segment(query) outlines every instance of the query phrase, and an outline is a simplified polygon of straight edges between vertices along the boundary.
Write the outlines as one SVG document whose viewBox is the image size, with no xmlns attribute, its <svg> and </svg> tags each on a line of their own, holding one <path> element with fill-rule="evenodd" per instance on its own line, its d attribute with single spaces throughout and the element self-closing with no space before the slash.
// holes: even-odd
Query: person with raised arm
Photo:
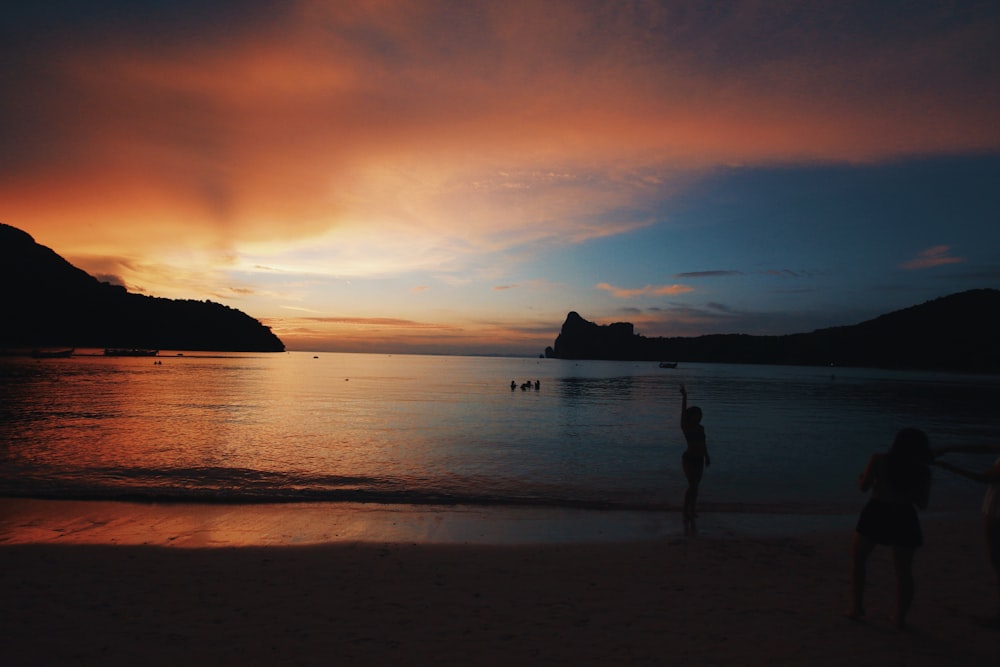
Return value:
<svg viewBox="0 0 1000 667">
<path fill-rule="evenodd" d="M 682 456 L 682 466 L 688 485 L 684 498 L 683 516 L 686 527 L 692 528 L 697 515 L 696 506 L 700 483 L 702 479 L 705 467 L 710 465 L 710 458 L 708 452 L 705 431 L 701 423 L 702 417 L 702 410 L 696 406 L 688 407 L 686 387 L 682 384 L 680 390 L 682 396 L 681 427 L 686 443 L 686 448 Z"/>
</svg>

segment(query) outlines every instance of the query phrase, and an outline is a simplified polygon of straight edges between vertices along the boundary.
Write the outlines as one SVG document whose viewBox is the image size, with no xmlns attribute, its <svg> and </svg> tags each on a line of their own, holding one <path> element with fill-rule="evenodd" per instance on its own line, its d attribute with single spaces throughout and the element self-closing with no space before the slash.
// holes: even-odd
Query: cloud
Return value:
<svg viewBox="0 0 1000 667">
<path fill-rule="evenodd" d="M 109 284 L 115 286 L 125 287 L 126 285 L 120 276 L 116 274 L 96 273 L 92 275 L 98 280 Z"/>
<path fill-rule="evenodd" d="M 386 327 L 410 329 L 458 329 L 456 325 L 448 323 L 429 323 L 399 318 L 383 317 L 303 317 L 298 320 L 326 324 L 351 325 L 370 327 Z"/>
<path fill-rule="evenodd" d="M 716 334 L 780 335 L 812 331 L 818 328 L 853 323 L 851 318 L 844 320 L 832 319 L 831 313 L 821 309 L 798 312 L 774 311 L 741 308 L 718 302 L 707 302 L 702 304 L 670 304 L 665 307 L 649 308 L 639 312 L 631 309 L 622 311 L 641 331 L 643 335 L 650 337 L 698 336 Z"/>
<path fill-rule="evenodd" d="M 919 270 L 937 267 L 944 265 L 961 263 L 965 262 L 965 258 L 952 256 L 950 246 L 946 245 L 939 245 L 927 249 L 918 254 L 915 258 L 901 264 L 900 267 L 908 270 Z"/>
<path fill-rule="evenodd" d="M 732 270 L 715 270 L 713 271 L 706 271 L 688 272 L 676 274 L 674 277 L 680 279 L 694 279 L 735 276 L 744 275 L 742 271 Z"/>
<path fill-rule="evenodd" d="M 657 286 L 650 285 L 640 288 L 622 288 L 611 285 L 607 283 L 598 283 L 595 288 L 610 292 L 614 296 L 620 298 L 632 298 L 638 296 L 653 296 L 676 295 L 694 291 L 694 288 L 680 284 Z"/>
<path fill-rule="evenodd" d="M 716 302 L 709 302 L 705 304 L 708 309 L 721 313 L 726 314 L 732 314 L 736 312 L 733 308 L 725 304 L 720 303 Z"/>
<path fill-rule="evenodd" d="M 314 309 L 303 307 L 297 306 L 285 305 L 281 307 L 288 310 L 292 310 L 301 312 L 314 313 L 319 314 L 320 311 Z"/>
<path fill-rule="evenodd" d="M 797 278 L 808 277 L 809 273 L 801 271 L 796 271 L 789 269 L 769 269 L 764 271 L 764 274 L 772 277 L 789 278 Z"/>
<path fill-rule="evenodd" d="M 334 229 L 411 230 L 436 234 L 472 248 L 513 247 L 545 240 L 578 242 L 651 224 L 641 211 L 676 187 L 680 176 L 719 165 L 805 161 L 878 161 L 903 155 L 1000 148 L 1000 128 L 993 120 L 1000 92 L 992 73 L 969 67 L 964 54 L 992 52 L 998 14 L 981 8 L 943 23 L 935 10 L 916 7 L 898 15 L 847 2 L 775 9 L 752 1 L 686 10 L 666 4 L 623 8 L 616 2 L 538 3 L 332 3 L 315 0 L 247 12 L 223 4 L 200 29 L 135 8 L 123 22 L 81 21 L 71 40 L 64 40 L 65 26 L 33 22 L 31 58 L 21 52 L 17 103 L 0 110 L 0 145 L 6 146 L 3 173 L 18 216 L 55 220 L 67 207 L 78 212 L 108 244 L 121 237 L 102 229 L 125 218 L 155 222 L 128 242 L 155 246 L 180 234 L 223 246 L 237 241 L 311 238 Z M 636 214 L 596 220 L 587 213 L 618 211 L 634 206 Z M 59 202 L 45 203 L 52 189 L 60 190 Z M 16 40 L 12 52 L 30 46 Z"/>
<path fill-rule="evenodd" d="M 424 322 L 402 318 L 334 317 L 282 317 L 263 320 L 291 349 L 323 351 L 452 354 L 459 349 L 473 353 L 497 354 L 536 355 L 552 342 L 558 333 L 558 323 L 514 323 L 501 321 L 471 320 L 459 325 L 449 322 Z"/>
<path fill-rule="evenodd" d="M 691 5 L 606 1 L 331 2 L 326 0 L 236 3 L 128 3 L 117 0 L 86 7 L 64 2 L 7 14 L 0 24 L 0 90 L 12 91 L 0 104 L 0 194 L 5 218 L 66 255 L 122 258 L 131 268 L 87 266 L 153 293 L 180 297 L 225 293 L 226 285 L 252 283 L 262 305 L 267 292 L 294 279 L 369 278 L 404 293 L 412 284 L 444 286 L 418 300 L 421 305 L 463 283 L 526 288 L 505 295 L 537 295 L 518 265 L 550 251 L 669 224 L 675 198 L 721 165 L 744 166 L 883 162 L 908 157 L 1000 150 L 1000 78 L 991 59 L 1000 31 L 1000 9 L 994 2 L 945 9 L 933 2 L 891 6 L 857 0 L 777 5 L 751 0 Z M 330 313 L 330 279 L 325 286 L 280 293 L 279 303 L 296 302 Z M 359 311 L 419 317 L 370 290 L 335 297 L 365 301 Z M 678 293 L 685 285 L 629 288 L 599 287 L 622 299 Z M 677 282 L 741 275 L 734 270 L 679 273 Z"/>
</svg>

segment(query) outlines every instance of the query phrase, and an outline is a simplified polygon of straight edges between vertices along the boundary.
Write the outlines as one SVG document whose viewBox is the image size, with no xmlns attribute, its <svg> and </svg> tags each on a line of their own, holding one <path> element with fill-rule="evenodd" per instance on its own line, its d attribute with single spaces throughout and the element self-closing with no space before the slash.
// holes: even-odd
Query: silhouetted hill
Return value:
<svg viewBox="0 0 1000 667">
<path fill-rule="evenodd" d="M 553 347 L 546 349 L 546 356 L 565 359 L 654 360 L 699 362 L 853 366 L 1000 372 L 1000 325 L 996 316 L 1000 309 L 1000 290 L 978 289 L 955 294 L 887 314 L 856 325 L 829 328 L 807 333 L 778 336 L 756 336 L 735 334 L 680 338 L 648 338 L 635 334 L 632 323 L 618 323 L 602 326 L 585 320 L 575 312 L 570 312 Z"/>
<path fill-rule="evenodd" d="M 4 314 L 0 330 L 0 348 L 57 346 L 90 347 L 133 347 L 180 350 L 249 351 L 270 352 L 284 350 L 284 345 L 270 329 L 241 311 L 211 301 L 173 300 L 129 293 L 122 287 L 103 283 L 71 264 L 47 247 L 37 244 L 30 235 L 16 228 L 0 223 L 0 311 Z"/>
</svg>

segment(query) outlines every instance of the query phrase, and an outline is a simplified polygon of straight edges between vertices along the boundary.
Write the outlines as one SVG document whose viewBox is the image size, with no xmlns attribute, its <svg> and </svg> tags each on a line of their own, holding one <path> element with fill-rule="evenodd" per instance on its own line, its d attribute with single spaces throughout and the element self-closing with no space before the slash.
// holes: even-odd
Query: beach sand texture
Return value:
<svg viewBox="0 0 1000 667">
<path fill-rule="evenodd" d="M 850 532 L 686 537 L 679 535 L 631 541 L 512 544 L 378 542 L 341 539 L 304 546 L 249 545 L 190 548 L 174 546 L 174 531 L 141 506 L 121 505 L 131 531 L 143 525 L 148 544 L 111 544 L 44 536 L 57 521 L 40 512 L 30 522 L 37 533 L 5 531 L 0 542 L 0 640 L 4 665 L 385 665 L 389 664 L 482 665 L 550 664 L 783 665 L 1000 665 L 1000 632 L 981 623 L 995 605 L 995 580 L 987 562 L 977 514 L 924 517 L 926 543 L 916 561 L 917 594 L 908 631 L 900 632 L 889 625 L 894 585 L 888 550 L 878 550 L 870 563 L 866 621 L 847 621 Z M 295 506 L 282 509 L 294 524 Z M 80 505 L 42 503 L 45 509 Z M 330 521 L 336 525 L 338 509 L 330 509 Z M 124 517 L 107 516 L 107 526 Z"/>
</svg>

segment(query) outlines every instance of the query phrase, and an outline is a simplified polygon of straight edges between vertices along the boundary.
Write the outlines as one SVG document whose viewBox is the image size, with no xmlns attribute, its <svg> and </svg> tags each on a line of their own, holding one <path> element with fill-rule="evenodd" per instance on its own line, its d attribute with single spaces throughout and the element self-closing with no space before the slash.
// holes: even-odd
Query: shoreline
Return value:
<svg viewBox="0 0 1000 667">
<path fill-rule="evenodd" d="M 799 527 L 771 523 L 726 525 L 723 517 L 704 515 L 699 537 L 684 537 L 676 513 L 665 513 L 643 529 L 615 512 L 613 517 L 548 516 L 474 508 L 441 513 L 379 508 L 377 521 L 365 507 L 259 508 L 184 506 L 149 507 L 1 499 L 0 508 L 0 641 L 11 664 L 84 665 L 343 664 L 524 664 L 847 665 L 996 665 L 999 632 L 980 621 L 994 610 L 996 581 L 987 561 L 978 513 L 922 516 L 926 545 L 919 550 L 915 565 L 917 592 L 907 631 L 899 632 L 889 622 L 894 586 L 890 551 L 880 547 L 870 560 L 866 621 L 857 623 L 843 617 L 849 601 L 849 553 L 854 516 L 843 526 Z M 570 541 L 524 537 L 568 520 Z M 606 531 L 581 539 L 579 529 L 606 526 L 612 517 L 624 525 L 625 539 Z M 419 539 L 389 539 L 392 522 L 419 526 Z M 477 534 L 441 528 L 485 523 Z M 355 533 L 347 530 L 346 515 L 356 516 Z M 320 533 L 330 539 L 298 541 Z"/>
<path fill-rule="evenodd" d="M 398 505 L 317 502 L 284 504 L 152 503 L 128 501 L 0 498 L 0 545 L 33 544 L 143 545 L 193 548 L 314 545 L 353 542 L 438 544 L 523 545 L 659 541 L 686 536 L 679 511 L 619 510 L 513 506 L 423 505 Z M 697 524 L 697 535 L 706 538 L 772 537 L 853 531 L 856 515 L 704 511 Z"/>
</svg>

